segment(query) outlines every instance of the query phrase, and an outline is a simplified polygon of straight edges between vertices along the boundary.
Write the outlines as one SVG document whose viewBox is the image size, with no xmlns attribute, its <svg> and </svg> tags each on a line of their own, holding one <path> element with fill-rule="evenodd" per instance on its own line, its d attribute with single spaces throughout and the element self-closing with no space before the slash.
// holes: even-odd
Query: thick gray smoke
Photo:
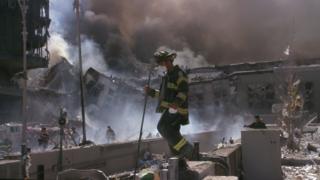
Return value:
<svg viewBox="0 0 320 180">
<path fill-rule="evenodd" d="M 276 60 L 287 57 L 283 52 L 290 46 L 295 58 L 311 58 L 320 56 L 320 37 L 319 33 L 320 27 L 318 22 L 320 2 L 316 0 L 301 1 L 297 0 L 247 0 L 243 1 L 231 0 L 224 1 L 216 0 L 133 0 L 129 2 L 124 0 L 83 0 L 82 5 L 81 25 L 84 37 L 95 42 L 100 50 L 109 70 L 130 74 L 138 75 L 145 68 L 140 62 L 149 62 L 154 51 L 163 46 L 178 51 L 189 50 L 197 56 L 201 56 L 211 64 L 226 64 L 236 62 L 267 60 Z M 59 33 L 72 45 L 75 41 L 75 15 L 72 10 L 72 2 L 67 2 L 60 0 L 52 0 L 51 4 L 54 22 L 51 29 Z M 185 64 L 191 66 L 193 64 Z"/>
<path fill-rule="evenodd" d="M 319 33 L 320 27 L 318 22 L 320 1 L 312 0 L 303 1 L 295 0 L 247 0 L 243 1 L 231 0 L 160 0 L 133 0 L 129 2 L 124 0 L 113 1 L 109 0 L 87 0 L 84 14 L 84 33 L 100 45 L 107 62 L 111 67 L 120 70 L 132 70 L 134 61 L 147 62 L 151 57 L 153 52 L 161 46 L 163 46 L 180 51 L 187 48 L 194 52 L 201 55 L 211 64 L 227 64 L 233 62 L 268 60 L 276 60 L 284 57 L 283 53 L 289 44 L 293 49 L 295 56 L 303 58 L 317 57 L 320 55 L 319 50 L 320 37 Z"/>
<path fill-rule="evenodd" d="M 163 48 L 177 52 L 178 56 L 176 63 L 183 66 L 194 67 L 205 66 L 211 64 L 226 64 L 238 62 L 281 59 L 286 57 L 284 52 L 290 45 L 291 54 L 298 58 L 311 58 L 320 56 L 320 26 L 318 22 L 320 1 L 314 0 L 301 1 L 297 0 L 205 0 L 126 0 L 82 0 L 81 22 L 84 66 L 86 71 L 91 66 L 105 74 L 125 75 L 139 78 L 147 75 L 146 64 L 150 64 L 153 52 Z M 50 3 L 52 22 L 50 30 L 51 34 L 50 44 L 51 60 L 52 65 L 61 60 L 60 56 L 66 57 L 72 64 L 77 65 L 78 60 L 76 42 L 75 16 L 72 5 L 73 1 L 51 0 Z M 135 107 L 142 107 L 142 104 L 137 104 L 127 101 L 125 107 L 115 115 L 105 114 L 105 117 L 112 119 L 122 119 L 121 123 L 112 122 L 117 131 L 126 131 L 139 128 L 139 122 L 142 110 Z M 97 129 L 112 123 L 107 122 L 96 124 L 95 119 L 101 119 L 101 117 L 91 117 L 89 123 L 100 132 L 104 132 L 105 128 Z M 147 119 L 147 126 L 154 130 L 156 115 L 152 114 Z M 226 119 L 222 116 L 216 117 L 218 125 Z M 123 122 L 131 122 L 128 130 L 123 128 Z M 193 122 L 190 128 L 199 129 L 203 128 Z M 128 116 L 137 121 L 126 121 Z M 197 119 L 197 115 L 191 115 L 191 119 Z M 229 117 L 241 121 L 241 117 Z M 193 129 L 184 128 L 185 133 Z M 102 133 L 98 135 L 90 135 L 101 137 Z M 235 128 L 241 128 L 241 124 Z M 97 109 L 92 112 L 99 112 Z M 217 114 L 209 114 L 213 116 Z"/>
</svg>

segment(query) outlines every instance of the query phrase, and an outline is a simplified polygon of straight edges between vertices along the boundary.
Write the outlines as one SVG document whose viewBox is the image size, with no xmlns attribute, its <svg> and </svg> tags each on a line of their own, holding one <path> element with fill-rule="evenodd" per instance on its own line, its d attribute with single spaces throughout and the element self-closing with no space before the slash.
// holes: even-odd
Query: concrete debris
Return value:
<svg viewBox="0 0 320 180">
<path fill-rule="evenodd" d="M 215 175 L 215 169 L 216 163 L 209 161 L 186 161 L 181 159 L 180 161 L 179 159 L 179 179 L 183 180 L 187 179 L 192 180 L 196 180 L 203 179 L 208 176 L 211 176 Z M 168 161 L 159 155 L 152 155 L 148 153 L 150 152 L 146 152 L 144 155 L 144 159 L 152 159 L 153 157 L 153 162 L 144 160 L 140 160 L 140 163 L 144 163 L 145 164 L 140 164 L 139 168 L 140 170 L 137 176 L 140 179 L 151 179 L 156 180 L 160 178 L 161 171 L 164 170 L 168 171 L 169 166 Z M 125 172 L 109 176 L 109 180 L 128 179 L 133 178 L 133 172 L 129 171 L 130 172 Z"/>
<path fill-rule="evenodd" d="M 190 161 L 187 163 L 190 168 L 191 169 L 199 173 L 199 178 L 202 179 L 206 177 L 207 176 L 216 174 L 215 173 L 215 164 L 213 162 L 207 161 Z"/>
<path fill-rule="evenodd" d="M 166 158 L 165 155 L 153 154 L 147 151 L 142 155 L 144 156 L 139 159 L 139 167 L 140 169 L 147 168 L 151 167 L 159 169 L 159 168 L 163 166 L 162 164 L 166 162 Z"/>
<path fill-rule="evenodd" d="M 282 154 L 282 159 L 297 159 L 301 160 L 306 159 L 306 160 L 319 158 L 317 157 L 320 155 L 317 153 L 320 147 L 320 134 L 319 132 L 315 132 L 314 137 L 311 137 L 314 135 L 308 134 L 303 134 L 302 138 L 300 140 L 300 144 L 299 148 L 302 150 L 293 152 L 289 150 L 286 146 L 284 146 L 281 148 Z"/>
<path fill-rule="evenodd" d="M 300 151 L 296 151 L 294 152 L 290 151 L 286 146 L 281 149 L 282 153 L 282 169 L 285 180 L 293 180 L 291 179 L 300 180 L 316 180 L 320 179 L 320 160 L 318 151 L 320 146 L 320 139 L 318 131 L 312 131 L 312 133 L 303 133 L 300 141 Z"/>
<path fill-rule="evenodd" d="M 308 142 L 307 149 L 308 151 L 317 152 L 318 152 L 318 151 L 316 146 L 309 143 Z"/>
<path fill-rule="evenodd" d="M 318 164 L 317 166 L 313 165 L 305 165 L 307 166 L 298 167 L 286 166 L 282 166 L 282 170 L 284 174 L 284 180 L 316 180 L 320 179 L 319 170 L 320 166 Z"/>
</svg>

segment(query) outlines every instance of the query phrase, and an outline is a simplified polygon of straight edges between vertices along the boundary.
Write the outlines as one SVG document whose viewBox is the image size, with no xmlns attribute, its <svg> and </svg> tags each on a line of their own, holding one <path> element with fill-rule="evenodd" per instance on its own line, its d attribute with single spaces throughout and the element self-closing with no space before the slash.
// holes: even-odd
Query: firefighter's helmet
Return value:
<svg viewBox="0 0 320 180">
<path fill-rule="evenodd" d="M 155 59 L 158 64 L 163 61 L 165 60 L 169 60 L 172 61 L 176 58 L 177 54 L 175 53 L 171 53 L 167 51 L 158 51 L 154 53 L 154 57 Z"/>
</svg>

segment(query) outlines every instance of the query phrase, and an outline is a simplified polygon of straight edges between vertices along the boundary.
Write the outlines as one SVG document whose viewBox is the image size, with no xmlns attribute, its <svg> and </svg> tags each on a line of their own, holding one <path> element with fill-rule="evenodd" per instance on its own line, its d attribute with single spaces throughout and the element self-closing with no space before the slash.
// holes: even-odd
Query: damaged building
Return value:
<svg viewBox="0 0 320 180">
<path fill-rule="evenodd" d="M 320 98 L 320 94 L 316 94 L 320 90 L 318 86 L 319 83 L 318 76 L 320 72 L 319 59 L 309 59 L 311 60 L 274 61 L 258 63 L 251 63 L 235 64 L 222 66 L 202 68 L 192 69 L 189 72 L 189 77 L 191 85 L 191 93 L 192 103 L 196 104 L 209 105 L 214 101 L 215 107 L 221 106 L 226 107 L 227 114 L 231 111 L 240 112 L 247 112 L 251 114 L 272 114 L 272 109 L 273 105 L 282 103 L 281 97 L 286 88 L 286 84 L 290 76 L 293 75 L 301 81 L 299 87 L 304 99 L 304 109 L 311 113 L 315 113 L 319 112 L 320 106 L 318 99 Z"/>
<path fill-rule="evenodd" d="M 86 86 L 86 92 L 87 106 L 93 106 L 103 108 L 103 112 L 108 109 L 112 109 L 112 106 L 121 106 L 120 104 L 124 102 L 142 102 L 143 100 L 142 92 L 138 88 L 133 86 L 128 83 L 123 79 L 112 76 L 107 76 L 100 72 L 90 67 L 85 74 L 84 79 Z"/>
<path fill-rule="evenodd" d="M 10 108 L 13 107 L 21 107 L 21 89 L 18 82 L 22 78 L 22 74 L 16 74 L 22 71 L 23 67 L 22 58 L 22 37 L 21 35 L 22 29 L 21 25 L 22 21 L 20 8 L 17 0 L 0 0 L 0 22 L 5 25 L 0 27 L 0 33 L 0 106 L 1 110 L 0 115 L 0 119 L 4 122 L 16 121 L 17 119 L 21 119 L 21 108 Z M 27 38 L 28 43 L 27 44 L 27 67 L 28 69 L 48 67 L 49 53 L 46 47 L 49 34 L 48 29 L 50 24 L 49 11 L 49 2 L 46 0 L 29 0 L 28 2 L 29 10 L 26 17 L 28 21 L 27 26 L 28 35 Z"/>
<path fill-rule="evenodd" d="M 191 1 L 187 5 L 183 2 L 169 3 L 170 9 L 165 8 L 167 1 L 149 0 L 129 3 L 122 1 L 100 1 L 90 0 L 80 5 L 80 0 L 63 3 L 55 7 L 60 17 L 55 17 L 59 22 L 52 31 L 55 36 L 52 40 L 54 57 L 50 57 L 47 45 L 49 39 L 49 0 L 0 0 L 0 22 L 5 25 L 0 31 L 0 179 L 17 179 L 58 180 L 81 179 L 108 180 L 237 180 L 282 180 L 301 179 L 314 180 L 319 179 L 320 149 L 319 117 L 320 105 L 320 85 L 318 76 L 320 72 L 320 59 L 298 56 L 299 50 L 290 55 L 287 39 L 282 44 L 271 41 L 265 44 L 278 45 L 275 50 L 263 47 L 255 48 L 257 42 L 266 42 L 265 31 L 270 31 L 265 26 L 252 37 L 242 36 L 248 29 L 237 29 L 238 24 L 226 28 L 242 32 L 241 37 L 234 42 L 227 42 L 227 36 L 221 36 L 221 32 L 227 33 L 223 28 L 207 22 L 208 14 L 199 13 L 203 6 L 212 1 L 201 2 Z M 158 89 L 164 73 L 160 69 L 152 69 L 148 78 L 148 71 L 153 65 L 152 52 L 163 48 L 174 49 L 175 53 L 163 52 L 165 60 L 180 64 L 187 73 L 188 79 L 181 70 L 177 80 L 161 87 L 174 90 L 173 101 L 166 100 L 166 91 L 159 92 L 159 98 L 148 98 L 146 93 L 156 97 L 157 91 L 148 92 L 146 85 L 150 82 L 150 87 Z M 19 3 L 27 1 L 27 56 L 28 82 L 26 90 L 25 118 L 21 117 L 23 69 L 22 56 L 22 15 Z M 178 113 L 184 118 L 189 117 L 190 123 L 181 123 L 182 117 L 168 121 L 162 130 L 157 122 L 165 116 L 155 112 L 159 99 L 166 105 L 164 112 L 169 116 Z M 199 10 L 187 17 L 187 23 L 173 11 L 176 6 L 183 15 L 190 15 L 182 13 L 182 8 L 199 6 Z M 210 4 L 208 11 L 212 12 L 215 7 L 229 14 L 236 12 L 233 8 L 224 10 L 223 6 L 239 7 L 228 1 L 226 4 Z M 170 143 L 163 129 L 171 128 L 180 133 L 178 142 Z M 231 62 L 242 62 L 249 57 L 257 61 L 244 63 L 229 64 L 223 60 L 240 58 Z M 267 57 L 273 59 L 285 58 L 288 60 L 258 61 Z M 178 92 L 179 85 L 183 81 L 185 92 Z M 177 107 L 177 99 L 182 100 L 185 106 Z M 239 49 L 227 48 L 229 44 L 242 47 Z M 251 45 L 241 42 L 243 39 L 255 42 Z M 241 25 L 248 22 L 230 18 Z M 181 151 L 189 145 L 188 156 Z M 141 4 L 146 5 L 148 12 L 142 12 Z M 195 20 L 191 15 L 202 15 Z M 224 18 L 224 25 L 229 23 L 228 18 Z M 21 123 L 22 119 L 27 120 L 26 126 Z M 240 35 L 230 31 L 235 38 Z M 223 61 L 224 65 L 212 65 Z M 283 53 L 283 47 L 287 47 L 287 52 Z M 50 1 L 55 5 L 60 1 Z M 82 65 L 85 70 L 82 75 Z M 256 123 L 262 126 L 252 126 Z"/>
</svg>

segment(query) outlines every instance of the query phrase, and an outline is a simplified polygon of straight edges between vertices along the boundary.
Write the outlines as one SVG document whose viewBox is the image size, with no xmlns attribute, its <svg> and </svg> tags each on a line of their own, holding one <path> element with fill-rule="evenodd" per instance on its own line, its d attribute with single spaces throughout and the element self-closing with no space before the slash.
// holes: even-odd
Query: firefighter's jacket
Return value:
<svg viewBox="0 0 320 180">
<path fill-rule="evenodd" d="M 180 124 L 184 125 L 189 124 L 188 115 L 188 81 L 187 74 L 177 66 L 173 66 L 175 67 L 170 71 L 166 73 L 164 77 L 162 77 L 162 81 L 159 90 L 156 90 L 152 89 L 149 91 L 149 95 L 153 97 L 157 97 L 159 101 L 158 106 L 156 111 L 159 113 L 163 113 L 167 111 L 172 103 L 174 105 L 176 106 L 178 111 Z"/>
</svg>

